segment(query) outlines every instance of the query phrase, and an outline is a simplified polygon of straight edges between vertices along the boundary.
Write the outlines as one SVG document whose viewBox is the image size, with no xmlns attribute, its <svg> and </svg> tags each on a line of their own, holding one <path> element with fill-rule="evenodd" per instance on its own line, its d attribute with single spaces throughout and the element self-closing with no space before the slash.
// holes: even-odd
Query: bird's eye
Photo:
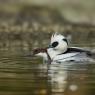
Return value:
<svg viewBox="0 0 95 95">
<path fill-rule="evenodd" d="M 65 41 L 68 45 L 68 43 L 67 39 L 63 39 L 63 41 Z"/>
<path fill-rule="evenodd" d="M 58 42 L 53 42 L 52 45 L 52 47 L 56 47 L 58 44 Z"/>
</svg>

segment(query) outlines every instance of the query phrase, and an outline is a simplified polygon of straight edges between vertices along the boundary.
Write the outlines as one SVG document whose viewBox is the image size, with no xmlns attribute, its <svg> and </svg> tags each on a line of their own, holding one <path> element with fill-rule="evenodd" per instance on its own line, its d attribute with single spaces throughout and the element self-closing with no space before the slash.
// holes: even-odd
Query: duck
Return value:
<svg viewBox="0 0 95 95">
<path fill-rule="evenodd" d="M 37 48 L 33 50 L 33 55 L 36 56 L 42 57 L 45 61 L 49 63 L 54 62 L 62 63 L 63 62 L 81 62 L 94 61 L 95 57 L 95 53 L 93 53 L 89 50 L 83 49 L 84 48 L 74 47 L 69 47 L 69 43 L 67 38 L 61 34 L 55 33 L 54 34 L 53 33 L 51 37 L 50 44 L 49 43 L 48 47 L 44 48 Z"/>
</svg>

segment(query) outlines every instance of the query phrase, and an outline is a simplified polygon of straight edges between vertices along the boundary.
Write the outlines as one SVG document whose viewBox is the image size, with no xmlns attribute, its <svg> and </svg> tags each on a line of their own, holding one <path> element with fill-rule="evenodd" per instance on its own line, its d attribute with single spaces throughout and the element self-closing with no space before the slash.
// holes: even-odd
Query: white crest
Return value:
<svg viewBox="0 0 95 95">
<path fill-rule="evenodd" d="M 59 40 L 65 38 L 65 37 L 57 32 L 53 34 L 52 34 L 51 38 L 51 42 L 56 41 L 54 40 Z"/>
</svg>

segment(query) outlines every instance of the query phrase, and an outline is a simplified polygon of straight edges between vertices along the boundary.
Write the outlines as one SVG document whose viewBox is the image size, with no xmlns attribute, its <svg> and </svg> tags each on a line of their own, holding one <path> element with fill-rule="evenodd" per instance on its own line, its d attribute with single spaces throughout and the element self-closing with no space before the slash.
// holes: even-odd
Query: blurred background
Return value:
<svg viewBox="0 0 95 95">
<path fill-rule="evenodd" d="M 59 32 L 63 34 L 69 38 L 71 40 L 72 38 L 72 44 L 79 44 L 83 45 L 86 44 L 95 45 L 95 1 L 93 0 L 0 0 L 0 47 L 2 47 L 8 49 L 12 49 L 20 45 L 20 47 L 28 47 L 25 49 L 30 49 L 33 47 L 43 46 L 47 46 L 49 44 L 49 40 L 52 33 L 55 32 Z M 40 44 L 38 43 L 41 42 Z"/>
<path fill-rule="evenodd" d="M 27 56 L 25 58 L 24 54 L 28 54 L 30 53 L 32 49 L 39 47 L 47 47 L 49 44 L 52 33 L 56 32 L 60 33 L 64 35 L 68 38 L 70 45 L 71 46 L 76 46 L 90 49 L 91 50 L 95 51 L 95 0 L 0 0 L 0 95 L 94 95 L 95 93 L 95 64 L 90 63 L 88 62 L 85 64 L 71 64 L 67 63 L 63 65 L 59 65 L 61 64 L 47 66 L 47 64 L 41 64 L 43 63 L 42 59 L 38 58 L 34 58 Z"/>
</svg>

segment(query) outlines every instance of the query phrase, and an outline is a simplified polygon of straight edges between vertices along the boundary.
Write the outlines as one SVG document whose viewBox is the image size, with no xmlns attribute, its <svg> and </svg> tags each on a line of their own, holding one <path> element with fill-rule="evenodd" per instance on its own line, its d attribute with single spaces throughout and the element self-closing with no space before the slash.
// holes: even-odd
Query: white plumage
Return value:
<svg viewBox="0 0 95 95">
<path fill-rule="evenodd" d="M 40 52 L 37 54 L 35 55 L 40 56 L 41 56 L 46 60 L 48 61 L 48 54 L 50 58 L 52 60 L 50 61 L 58 62 L 73 61 L 77 61 L 75 62 L 79 61 L 77 62 L 82 61 L 89 61 L 90 60 L 91 61 L 95 59 L 91 56 L 93 56 L 91 52 L 83 49 L 81 49 L 77 47 L 70 47 L 68 46 L 68 42 L 66 38 L 66 37 L 63 36 L 63 35 L 56 33 L 55 33 L 51 36 L 51 40 L 48 48 L 47 49 L 47 53 L 45 52 Z"/>
</svg>

